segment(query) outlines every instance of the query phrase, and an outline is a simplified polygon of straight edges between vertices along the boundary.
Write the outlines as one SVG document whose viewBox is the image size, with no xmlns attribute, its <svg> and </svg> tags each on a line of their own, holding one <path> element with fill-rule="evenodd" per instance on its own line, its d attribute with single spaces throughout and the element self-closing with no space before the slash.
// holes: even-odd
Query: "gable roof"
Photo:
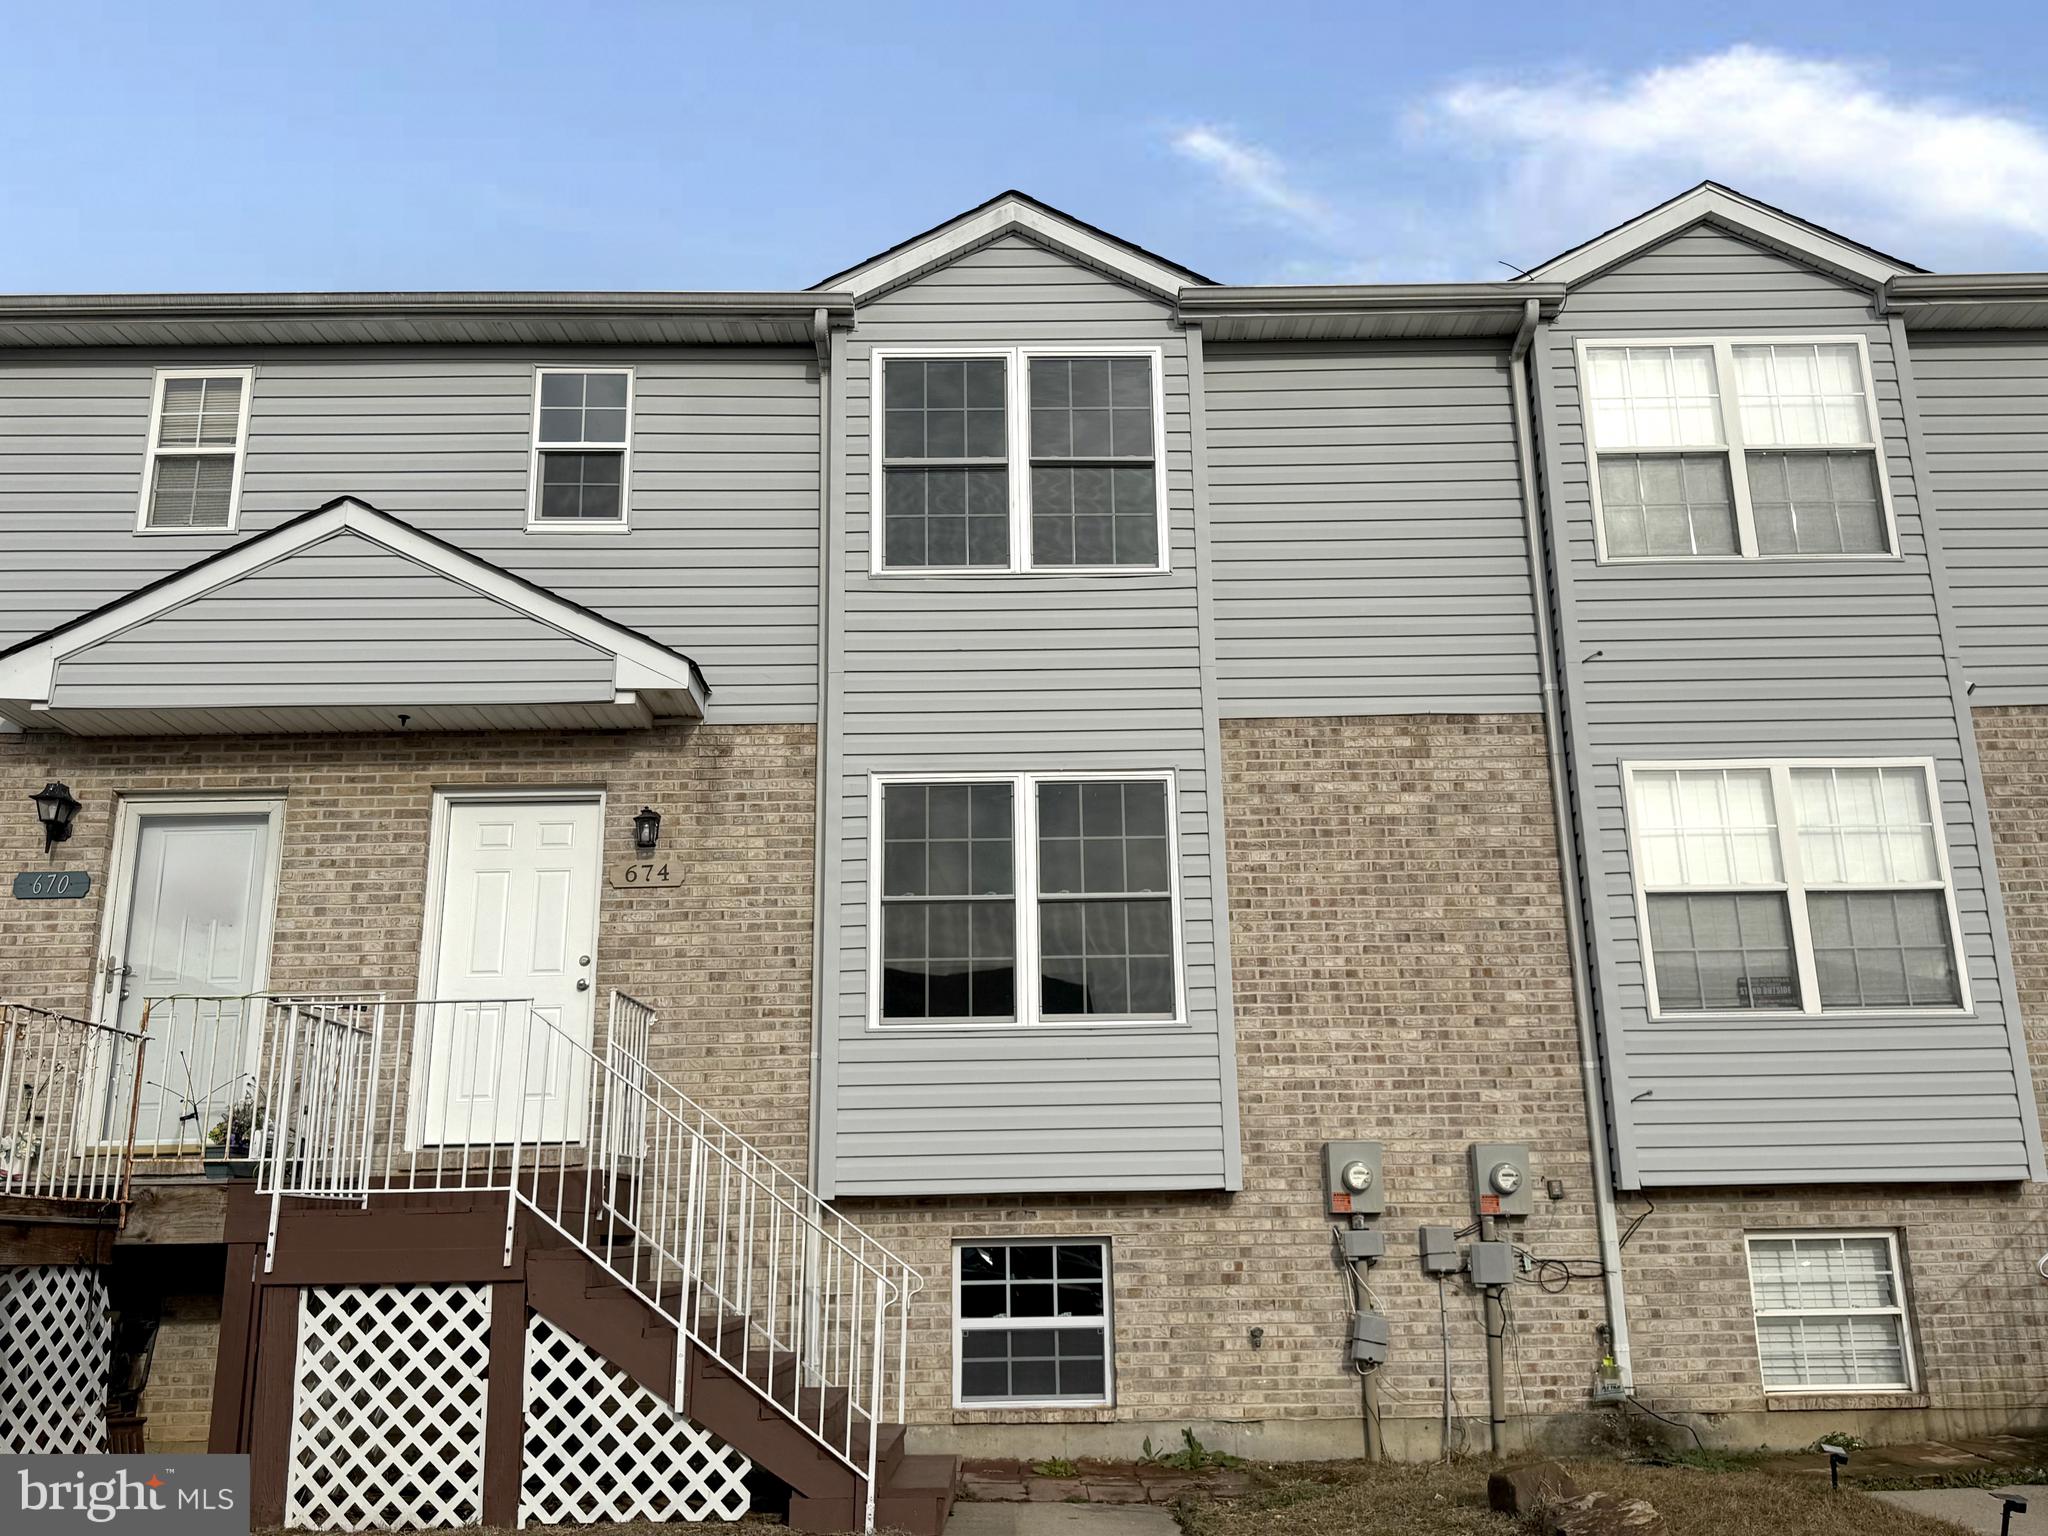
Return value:
<svg viewBox="0 0 2048 1536">
<path fill-rule="evenodd" d="M 1701 221 L 1713 223 L 1857 285 L 1875 289 L 1892 277 L 1925 270 L 1709 179 L 1523 273 L 1522 279 L 1575 283 L 1587 279 Z"/>
<path fill-rule="evenodd" d="M 1099 270 L 1170 299 L 1188 285 L 1209 285 L 1212 280 L 1021 192 L 1012 189 L 820 281 L 812 291 L 846 292 L 861 301 L 907 282 L 971 249 L 1012 232 L 1022 233 Z"/>
<path fill-rule="evenodd" d="M 693 660 L 626 626 L 353 498 L 343 497 L 216 552 L 107 604 L 0 652 L 0 711 L 19 722 L 95 733 L 108 728 L 210 731 L 252 709 L 273 729 L 390 729 L 397 710 L 417 716 L 421 728 L 465 728 L 509 724 L 641 725 L 661 716 L 701 717 L 711 689 Z M 450 634 L 497 634 L 507 652 L 500 665 L 495 640 L 446 647 L 429 620 L 456 618 L 471 626 L 496 616 L 481 629 L 454 626 Z M 253 650 L 238 640 L 238 617 L 260 623 L 276 642 Z M 178 619 L 180 640 L 164 637 L 162 623 Z M 254 685 L 251 668 L 274 667 Z"/>
</svg>

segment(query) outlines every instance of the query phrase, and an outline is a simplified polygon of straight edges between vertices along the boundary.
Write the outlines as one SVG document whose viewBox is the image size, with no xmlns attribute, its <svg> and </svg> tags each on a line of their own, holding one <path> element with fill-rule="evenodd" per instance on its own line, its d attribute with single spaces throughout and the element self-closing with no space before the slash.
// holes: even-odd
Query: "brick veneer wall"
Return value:
<svg viewBox="0 0 2048 1536">
<path fill-rule="evenodd" d="M 1540 723 L 1535 716 L 1225 721 L 1223 732 L 1245 1190 L 1233 1196 L 970 1199 L 859 1203 L 855 1216 L 944 1286 L 953 1242 L 982 1236 L 1109 1235 L 1114 1241 L 1118 1404 L 1110 1410 L 956 1412 L 951 1408 L 949 1295 L 927 1299 L 913 1356 L 912 1415 L 972 1446 L 993 1444 L 992 1425 L 1063 1425 L 1011 1443 L 1135 1454 L 1143 1425 L 1195 1422 L 1236 1448 L 1278 1454 L 1357 1454 L 1361 1394 L 1343 1355 L 1349 1305 L 1319 1201 L 1322 1141 L 1364 1136 L 1385 1142 L 1389 1251 L 1373 1282 L 1394 1329 L 1381 1407 L 1393 1440 L 1416 1454 L 1434 1452 L 1441 1392 L 1438 1294 L 1413 1259 L 1416 1224 L 1469 1220 L 1465 1147 L 1473 1140 L 1528 1141 L 1538 1177 L 1563 1180 L 1563 1200 L 1542 1197 L 1521 1238 L 1539 1253 L 1588 1262 L 1597 1254 L 1555 845 Z M 1583 1407 L 1604 1311 L 1597 1280 L 1578 1279 L 1559 1295 L 1518 1284 L 1510 1362 L 1510 1411 L 1542 1416 Z M 1460 1283 L 1448 1290 L 1455 1395 L 1476 1449 L 1485 1446 L 1484 1346 L 1476 1297 Z"/>
<path fill-rule="evenodd" d="M 602 891 L 596 977 L 600 995 L 615 986 L 651 1002 L 661 1016 L 655 1068 L 755 1137 L 766 1150 L 802 1168 L 808 1115 L 815 745 L 812 726 L 681 726 L 631 733 L 114 739 L 0 735 L 0 781 L 26 796 L 48 779 L 64 780 L 83 803 L 73 837 L 46 863 L 29 807 L 0 816 L 0 869 L 69 868 L 92 871 L 96 887 L 85 901 L 0 904 L 0 995 L 78 1011 L 90 1004 L 116 794 L 276 791 L 285 798 L 281 868 L 270 977 L 274 990 L 386 990 L 410 996 L 417 987 L 432 793 L 437 788 L 601 787 L 607 791 L 606 862 L 631 851 L 631 818 L 645 804 L 663 811 L 662 851 L 684 870 L 680 889 Z"/>
<path fill-rule="evenodd" d="M 223 1298 L 216 1292 L 167 1296 L 157 1335 L 149 1379 L 141 1401 L 147 1449 L 154 1451 L 203 1452 L 207 1445 Z"/>
</svg>

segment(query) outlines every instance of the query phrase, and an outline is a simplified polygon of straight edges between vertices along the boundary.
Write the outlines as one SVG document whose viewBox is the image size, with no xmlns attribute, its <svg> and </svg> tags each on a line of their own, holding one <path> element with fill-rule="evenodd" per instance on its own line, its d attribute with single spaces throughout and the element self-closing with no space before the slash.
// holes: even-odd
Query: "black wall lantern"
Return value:
<svg viewBox="0 0 2048 1536">
<path fill-rule="evenodd" d="M 31 797 L 44 831 L 46 854 L 55 843 L 70 839 L 73 821 L 81 805 L 64 783 L 51 781 L 38 793 Z"/>
<path fill-rule="evenodd" d="M 633 821 L 635 848 L 644 852 L 653 851 L 658 845 L 662 818 L 659 812 L 644 806 Z"/>
</svg>

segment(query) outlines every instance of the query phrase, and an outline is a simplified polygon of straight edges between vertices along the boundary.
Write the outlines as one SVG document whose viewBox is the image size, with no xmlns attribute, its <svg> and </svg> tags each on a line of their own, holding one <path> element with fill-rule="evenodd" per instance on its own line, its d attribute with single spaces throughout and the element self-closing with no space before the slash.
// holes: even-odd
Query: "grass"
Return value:
<svg viewBox="0 0 2048 1536">
<path fill-rule="evenodd" d="M 1284 1466 L 1256 1468 L 1257 1489 L 1232 1505 L 1186 1500 L 1176 1511 L 1186 1536 L 1525 1536 L 1530 1527 L 1487 1509 L 1485 1491 L 1488 1465 L 1479 1460 L 1449 1464 L 1322 1467 Z M 1723 1471 L 1688 1465 L 1649 1466 L 1609 1461 L 1566 1463 L 1583 1488 L 1649 1500 L 1663 1516 L 1669 1536 L 1954 1536 L 1954 1529 L 1851 1491 L 1839 1492 L 1739 1465 Z"/>
</svg>

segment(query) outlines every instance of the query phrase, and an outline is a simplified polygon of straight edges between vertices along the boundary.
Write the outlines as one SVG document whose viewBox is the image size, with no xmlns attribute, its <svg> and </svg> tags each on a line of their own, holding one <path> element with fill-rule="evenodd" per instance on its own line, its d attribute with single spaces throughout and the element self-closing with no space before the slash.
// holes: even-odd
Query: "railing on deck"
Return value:
<svg viewBox="0 0 2048 1536">
<path fill-rule="evenodd" d="M 267 1001 L 262 995 L 207 996 L 172 995 L 145 999 L 140 1008 L 139 1027 L 151 1042 L 148 1066 L 136 1088 L 136 1148 L 145 1157 L 191 1158 L 207 1154 L 245 1156 L 239 1149 L 251 1136 L 261 1025 Z"/>
<path fill-rule="evenodd" d="M 129 1199 L 139 1094 L 147 1039 L 144 1033 L 86 1020 L 21 1003 L 0 1003 L 0 1196 L 124 1210 Z"/>
<path fill-rule="evenodd" d="M 872 1529 L 880 1427 L 887 1413 L 903 1418 L 908 1304 L 923 1284 L 909 1265 L 861 1232 L 788 1172 L 651 1070 L 654 1013 L 644 1003 L 614 992 L 602 1042 L 593 1047 L 572 1036 L 530 999 L 458 1000 L 304 997 L 270 999 L 260 1088 L 261 1190 L 272 1198 L 270 1250 L 274 1255 L 279 1207 L 289 1197 L 367 1202 L 386 1192 L 505 1191 L 505 1254 L 509 1263 L 519 1208 L 530 1210 L 866 1481 L 868 1528 Z M 678 1348 L 672 1400 L 686 1412 L 686 1350 Z"/>
</svg>

